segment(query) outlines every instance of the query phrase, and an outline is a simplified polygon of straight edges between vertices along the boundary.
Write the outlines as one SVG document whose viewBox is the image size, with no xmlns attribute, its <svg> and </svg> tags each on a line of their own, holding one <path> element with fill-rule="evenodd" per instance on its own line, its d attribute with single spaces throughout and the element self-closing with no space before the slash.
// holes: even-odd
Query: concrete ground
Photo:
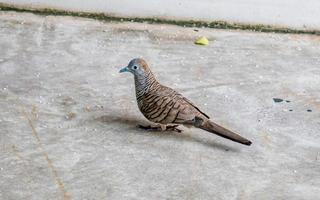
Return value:
<svg viewBox="0 0 320 200">
<path fill-rule="evenodd" d="M 300 199 L 318 199 L 320 193 L 320 36 L 253 33 L 255 32 L 184 28 L 175 26 L 128 23 L 107 23 L 79 18 L 44 16 L 0 11 L 0 190 L 0 199 L 8 200 L 29 199 L 222 199 Z M 238 132 L 253 141 L 253 145 L 249 147 L 238 144 L 200 130 L 184 128 L 184 133 L 142 131 L 135 126 L 139 123 L 148 124 L 138 110 L 135 100 L 133 77 L 129 74 L 118 74 L 118 70 L 131 59 L 140 56 L 145 58 L 160 81 L 164 84 L 175 88 L 195 103 L 218 123 Z M 210 42 L 209 46 L 197 46 L 192 43 L 200 35 L 208 36 Z"/>
</svg>

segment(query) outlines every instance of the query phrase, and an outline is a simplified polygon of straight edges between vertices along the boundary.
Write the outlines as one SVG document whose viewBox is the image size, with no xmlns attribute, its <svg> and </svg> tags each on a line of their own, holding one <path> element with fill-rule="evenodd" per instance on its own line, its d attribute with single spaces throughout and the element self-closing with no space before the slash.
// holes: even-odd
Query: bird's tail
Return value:
<svg viewBox="0 0 320 200">
<path fill-rule="evenodd" d="M 216 134 L 220 136 L 245 145 L 251 145 L 252 142 L 245 138 L 223 127 L 209 120 L 205 120 L 205 122 L 203 119 L 196 117 L 195 120 L 195 124 L 193 124 L 197 127 L 212 133 Z"/>
</svg>

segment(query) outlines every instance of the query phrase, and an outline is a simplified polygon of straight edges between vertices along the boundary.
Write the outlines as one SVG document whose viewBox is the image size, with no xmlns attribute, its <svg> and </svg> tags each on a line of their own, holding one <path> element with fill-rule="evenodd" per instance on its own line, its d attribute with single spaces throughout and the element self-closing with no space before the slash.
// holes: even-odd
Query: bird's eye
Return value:
<svg viewBox="0 0 320 200">
<path fill-rule="evenodd" d="M 133 66 L 133 69 L 136 70 L 137 68 L 137 66 Z"/>
</svg>

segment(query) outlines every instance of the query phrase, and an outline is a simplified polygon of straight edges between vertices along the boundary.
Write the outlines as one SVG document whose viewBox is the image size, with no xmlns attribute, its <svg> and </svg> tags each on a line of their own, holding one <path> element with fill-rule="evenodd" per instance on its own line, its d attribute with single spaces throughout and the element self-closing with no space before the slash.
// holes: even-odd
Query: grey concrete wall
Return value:
<svg viewBox="0 0 320 200">
<path fill-rule="evenodd" d="M 118 16 L 149 17 L 158 17 L 165 18 L 203 20 L 210 21 L 221 20 L 229 22 L 247 23 L 254 24 L 261 24 L 285 27 L 311 30 L 315 29 L 320 31 L 320 0 L 314 0 L 303 1 L 297 0 L 280 0 L 276 1 L 264 0 L 152 0 L 140 0 L 136 1 L 128 0 L 92 0 L 88 1 L 76 0 L 70 0 L 66 1 L 62 0 L 0 0 L 0 2 L 29 7 L 50 8 L 56 8 L 65 10 L 95 12 L 101 12 L 111 14 Z"/>
</svg>

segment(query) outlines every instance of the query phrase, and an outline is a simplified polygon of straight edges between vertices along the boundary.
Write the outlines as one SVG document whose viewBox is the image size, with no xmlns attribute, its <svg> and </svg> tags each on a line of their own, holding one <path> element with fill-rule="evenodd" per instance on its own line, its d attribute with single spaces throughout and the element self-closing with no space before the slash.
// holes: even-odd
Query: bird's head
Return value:
<svg viewBox="0 0 320 200">
<path fill-rule="evenodd" d="M 132 59 L 129 63 L 128 66 L 125 67 L 120 70 L 119 73 L 126 72 L 130 72 L 136 76 L 145 76 L 150 69 L 149 68 L 147 64 L 143 59 L 139 58 L 134 58 L 136 59 Z"/>
</svg>

